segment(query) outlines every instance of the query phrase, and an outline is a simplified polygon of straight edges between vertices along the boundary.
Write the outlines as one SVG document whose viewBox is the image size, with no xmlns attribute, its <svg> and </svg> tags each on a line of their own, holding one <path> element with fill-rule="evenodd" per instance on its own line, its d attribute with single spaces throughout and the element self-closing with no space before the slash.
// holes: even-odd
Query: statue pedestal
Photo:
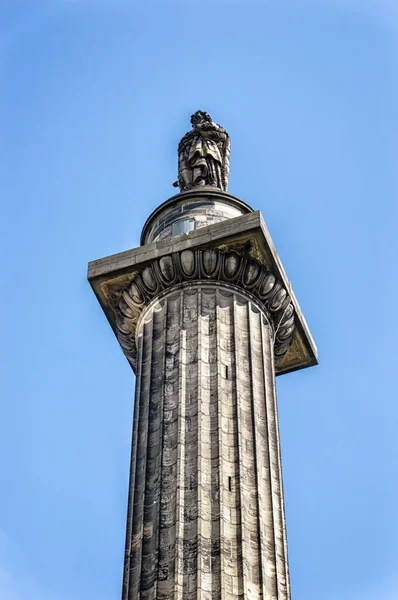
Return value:
<svg viewBox="0 0 398 600">
<path fill-rule="evenodd" d="M 191 230 L 209 226 L 219 222 L 253 212 L 252 208 L 235 196 L 210 186 L 200 186 L 172 197 L 159 206 L 148 218 L 143 228 L 141 238 L 141 245 L 145 245 L 156 241 L 160 241 L 174 236 L 173 225 L 188 220 L 193 221 L 194 225 Z"/>
</svg>

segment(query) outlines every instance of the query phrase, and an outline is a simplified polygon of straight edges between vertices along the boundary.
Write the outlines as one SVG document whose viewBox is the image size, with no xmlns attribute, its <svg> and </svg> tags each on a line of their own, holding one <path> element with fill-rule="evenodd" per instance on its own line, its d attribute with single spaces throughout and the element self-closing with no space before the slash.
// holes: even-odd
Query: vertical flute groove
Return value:
<svg viewBox="0 0 398 600">
<path fill-rule="evenodd" d="M 183 478 L 184 486 L 184 503 L 180 509 L 183 521 L 182 533 L 183 539 L 183 561 L 182 566 L 184 574 L 182 596 L 184 600 L 196 600 L 197 594 L 197 496 L 198 492 L 197 477 L 197 450 L 198 436 L 197 432 L 198 410 L 198 376 L 197 371 L 198 355 L 197 351 L 198 339 L 198 294 L 196 290 L 184 294 L 184 307 L 182 317 L 182 328 L 185 338 L 184 361 L 184 401 L 185 405 L 183 422 L 185 441 L 184 474 Z"/>
<path fill-rule="evenodd" d="M 183 517 L 182 511 L 185 503 L 184 474 L 185 450 L 185 403 L 186 381 L 185 365 L 186 333 L 181 326 L 184 301 L 184 296 L 182 290 L 180 293 L 180 317 L 179 321 L 180 325 L 179 330 L 180 341 L 179 346 L 180 350 L 179 355 L 179 369 L 178 402 L 177 445 L 177 486 L 176 509 L 176 536 L 175 555 L 176 573 L 174 586 L 174 596 L 176 600 L 183 600 L 184 577 L 183 562 L 183 548 L 184 540 Z"/>
<path fill-rule="evenodd" d="M 258 326 L 253 334 L 252 343 L 255 364 L 257 368 L 253 373 L 254 398 L 255 402 L 254 410 L 257 457 L 259 508 L 260 535 L 262 554 L 263 582 L 263 592 L 264 600 L 277 600 L 277 588 L 275 558 L 275 546 L 273 522 L 272 487 L 270 473 L 270 463 L 268 431 L 266 408 L 267 397 L 266 390 L 266 376 L 264 358 L 264 347 L 268 347 L 268 340 L 270 336 L 270 326 L 264 323 L 263 315 L 259 315 Z"/>
<path fill-rule="evenodd" d="M 242 574 L 244 598 L 248 598 L 248 595 L 251 591 L 249 586 L 250 576 L 249 568 L 247 524 L 246 496 L 243 481 L 246 475 L 243 462 L 244 450 L 242 436 L 242 419 L 243 413 L 242 408 L 243 396 L 241 388 L 242 384 L 241 371 L 243 367 L 243 363 L 241 353 L 244 345 L 243 332 L 240 323 L 240 315 L 238 309 L 237 299 L 234 294 L 234 334 L 235 356 L 235 375 L 237 415 L 236 419 L 237 425 L 237 440 L 238 456 L 239 474 L 240 512 L 241 538 Z M 239 374 L 238 371 L 238 364 L 239 366 Z"/>
<path fill-rule="evenodd" d="M 250 306 L 247 302 L 237 301 L 235 310 L 237 318 L 236 327 L 236 334 L 239 340 L 237 355 L 240 370 L 237 375 L 238 403 L 238 430 L 241 471 L 240 475 L 243 534 L 242 545 L 245 594 L 249 597 L 258 597 L 261 591 L 261 579 L 259 565 L 260 553 L 258 537 L 257 516 L 257 494 L 255 476 L 255 449 L 253 443 L 253 427 L 251 377 L 249 316 Z"/>
<path fill-rule="evenodd" d="M 200 365 L 200 441 L 199 455 L 200 459 L 199 475 L 200 479 L 200 505 L 198 509 L 200 521 L 200 577 L 199 598 L 217 600 L 220 588 L 219 579 L 220 575 L 219 556 L 219 512 L 218 449 L 218 425 L 217 414 L 218 408 L 217 391 L 217 375 L 216 298 L 215 291 L 202 290 L 200 308 L 200 350 L 201 354 Z"/>
<path fill-rule="evenodd" d="M 162 493 L 160 505 L 159 532 L 158 600 L 174 600 L 175 565 L 176 521 L 177 455 L 178 430 L 179 353 L 180 331 L 180 294 L 172 294 L 168 299 L 165 353 L 164 395 L 163 442 L 162 469 Z"/>
<path fill-rule="evenodd" d="M 141 573 L 142 553 L 143 545 L 142 541 L 143 535 L 144 504 L 145 494 L 145 483 L 147 451 L 147 443 L 149 420 L 149 403 L 148 390 L 150 386 L 151 374 L 152 334 L 153 321 L 144 322 L 142 333 L 143 338 L 141 359 L 140 398 L 140 417 L 136 469 L 136 484 L 134 496 L 130 566 L 129 599 L 138 598 L 141 586 Z"/>
<path fill-rule="evenodd" d="M 221 574 L 221 598 L 227 600 L 242 598 L 243 590 L 241 556 L 241 541 L 239 467 L 239 456 L 237 438 L 237 418 L 236 387 L 235 380 L 236 374 L 234 352 L 235 354 L 234 331 L 234 299 L 232 294 L 218 290 L 218 327 L 217 334 L 218 338 L 219 408 L 219 426 L 220 520 L 221 528 L 220 532 Z"/>
<path fill-rule="evenodd" d="M 122 589 L 122 600 L 128 600 L 130 573 L 130 563 L 131 551 L 132 531 L 133 507 L 135 489 L 136 477 L 137 450 L 139 430 L 140 400 L 141 362 L 136 379 L 136 385 L 134 407 L 134 415 L 132 439 L 132 446 L 130 466 L 129 492 L 128 497 L 128 505 L 125 548 L 124 569 L 124 573 Z M 140 356 L 142 352 L 143 338 L 141 335 L 138 342 L 138 355 Z"/>
<path fill-rule="evenodd" d="M 223 325 L 223 315 L 221 307 L 220 309 L 221 300 L 219 291 L 217 289 L 216 294 L 216 311 L 217 333 L 216 332 L 217 372 L 218 385 L 217 394 L 217 413 L 218 435 L 218 453 L 219 457 L 218 466 L 219 494 L 219 545 L 220 567 L 220 600 L 222 600 L 222 593 L 226 586 L 224 574 L 225 570 L 225 559 L 224 561 L 225 549 L 224 543 L 225 537 L 225 533 L 223 519 L 223 509 L 225 501 L 224 496 L 223 443 L 222 424 L 223 420 L 222 407 L 222 403 L 224 390 L 222 369 L 223 365 L 227 363 L 221 349 L 221 342 L 220 338 L 221 334 L 226 335 L 226 331 L 222 329 Z"/>
<path fill-rule="evenodd" d="M 261 391 L 256 385 L 256 361 L 253 347 L 255 343 L 258 332 L 258 327 L 256 328 L 254 322 L 258 323 L 259 313 L 254 311 L 250 302 L 247 306 L 247 319 L 249 356 L 250 374 L 249 380 L 250 384 L 250 408 L 251 420 L 250 424 L 251 432 L 251 447 L 253 459 L 253 474 L 255 503 L 255 517 L 252 522 L 255 526 L 253 545 L 255 540 L 258 559 L 257 568 L 255 574 L 255 578 L 259 595 L 263 594 L 263 576 L 262 565 L 263 559 L 261 551 L 260 526 L 260 513 L 259 490 L 261 480 L 258 476 L 258 456 L 261 446 L 259 437 L 256 433 L 255 420 L 255 410 L 254 390 L 261 395 Z"/>
<path fill-rule="evenodd" d="M 156 555 L 156 575 L 154 587 L 154 598 L 157 599 L 159 597 L 158 592 L 159 571 L 160 551 L 159 552 L 160 545 L 160 516 L 163 491 L 162 472 L 164 445 L 164 397 L 165 387 L 164 383 L 166 364 L 166 337 L 168 313 L 168 301 L 166 297 L 163 305 L 164 313 L 162 339 L 163 346 L 162 349 L 162 372 L 160 382 L 161 380 L 161 426 L 159 434 L 160 452 L 159 490 L 158 504 L 157 525 L 156 538 L 157 538 L 155 551 Z"/>
<path fill-rule="evenodd" d="M 203 532 L 203 517 L 202 498 L 203 494 L 202 451 L 202 403 L 203 389 L 202 376 L 203 366 L 202 347 L 203 343 L 202 338 L 202 318 L 201 314 L 202 310 L 202 290 L 199 288 L 198 295 L 198 401 L 198 455 L 197 453 L 198 463 L 197 469 L 198 475 L 198 496 L 197 501 L 198 515 L 197 561 L 197 600 L 203 600 L 202 589 L 203 578 L 202 575 Z"/>
<path fill-rule="evenodd" d="M 275 366 L 273 356 L 273 340 L 270 338 L 270 353 L 272 376 L 272 392 L 273 410 L 275 417 L 275 434 L 277 445 L 277 454 L 279 478 L 279 494 L 280 516 L 280 525 L 282 536 L 282 542 L 283 548 L 280 550 L 283 555 L 284 577 L 284 587 L 283 591 L 285 595 L 286 600 L 289 600 L 290 596 L 290 582 L 288 560 L 288 556 L 286 530 L 285 510 L 284 503 L 284 495 L 282 473 L 281 452 L 280 443 L 279 424 L 277 400 L 276 385 Z"/>
<path fill-rule="evenodd" d="M 274 391 L 272 379 L 273 375 L 272 366 L 273 357 L 269 355 L 269 348 L 273 346 L 270 338 L 266 347 L 265 345 L 263 354 L 266 367 L 266 398 L 267 414 L 268 442 L 270 461 L 270 477 L 272 496 L 273 518 L 273 525 L 275 549 L 275 562 L 277 578 L 277 596 L 278 600 L 286 600 L 286 584 L 284 570 L 284 547 L 281 528 L 280 511 L 280 495 L 279 478 L 280 478 L 278 456 L 278 444 L 275 433 L 275 418 L 273 397 Z"/>
<path fill-rule="evenodd" d="M 239 593 L 239 598 L 243 600 L 246 596 L 247 587 L 245 583 L 245 571 L 243 545 L 244 533 L 243 511 L 242 488 L 242 482 L 241 452 L 239 440 L 239 405 L 238 382 L 238 369 L 239 359 L 237 353 L 238 342 L 237 337 L 236 294 L 233 294 L 233 298 L 231 312 L 232 336 L 233 354 L 233 407 L 235 459 L 236 481 L 236 494 L 235 496 L 238 528 L 236 541 L 238 562 L 238 575 L 237 582 Z"/>
<path fill-rule="evenodd" d="M 158 525 L 160 462 L 161 457 L 162 405 L 163 373 L 164 362 L 163 357 L 164 341 L 163 337 L 165 310 L 163 306 L 154 312 L 152 321 L 151 374 L 148 402 L 149 407 L 146 461 L 145 490 L 142 553 L 141 576 L 141 600 L 155 600 L 155 584 L 157 573 L 157 550 L 156 546 Z"/>
<path fill-rule="evenodd" d="M 210 490 L 211 512 L 211 541 L 209 549 L 210 555 L 211 583 L 211 596 L 212 600 L 220 600 L 221 594 L 221 572 L 220 549 L 220 486 L 219 465 L 220 461 L 219 444 L 219 430 L 218 407 L 219 383 L 217 341 L 218 330 L 217 311 L 217 290 L 212 290 L 211 294 L 208 295 L 209 303 L 208 309 L 210 321 L 209 326 L 209 354 L 210 412 L 209 416 L 210 438 L 210 465 L 211 471 Z"/>
</svg>

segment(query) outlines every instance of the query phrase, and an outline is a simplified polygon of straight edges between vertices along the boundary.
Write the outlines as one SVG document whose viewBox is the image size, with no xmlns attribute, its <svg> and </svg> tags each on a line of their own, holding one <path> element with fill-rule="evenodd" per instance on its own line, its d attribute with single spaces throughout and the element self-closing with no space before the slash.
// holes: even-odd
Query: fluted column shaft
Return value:
<svg viewBox="0 0 398 600">
<path fill-rule="evenodd" d="M 290 600 L 273 356 L 273 329 L 263 309 L 250 294 L 218 284 L 198 284 L 173 289 L 150 305 L 143 313 L 137 330 L 138 346 L 136 392 L 123 593 L 123 600 Z"/>
</svg>

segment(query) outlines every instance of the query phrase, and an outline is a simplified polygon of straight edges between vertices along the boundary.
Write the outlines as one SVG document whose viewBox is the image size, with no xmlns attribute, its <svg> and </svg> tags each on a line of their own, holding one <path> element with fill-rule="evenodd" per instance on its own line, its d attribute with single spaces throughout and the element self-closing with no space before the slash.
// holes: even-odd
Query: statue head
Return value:
<svg viewBox="0 0 398 600">
<path fill-rule="evenodd" d="M 211 117 L 208 113 L 204 111 L 198 110 L 192 115 L 190 120 L 193 127 L 194 126 L 203 121 L 211 123 L 212 121 Z"/>
</svg>

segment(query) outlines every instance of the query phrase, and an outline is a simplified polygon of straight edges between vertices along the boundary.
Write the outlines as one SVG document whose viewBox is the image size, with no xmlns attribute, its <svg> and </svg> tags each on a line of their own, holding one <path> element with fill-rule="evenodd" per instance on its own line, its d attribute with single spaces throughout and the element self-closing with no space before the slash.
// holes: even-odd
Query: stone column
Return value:
<svg viewBox="0 0 398 600">
<path fill-rule="evenodd" d="M 273 347 L 274 329 L 264 309 L 253 299 L 239 289 L 220 285 L 200 284 L 172 290 L 160 299 L 155 299 L 142 314 L 137 329 L 138 345 L 134 432 L 123 600 L 223 600 L 235 598 L 288 600 L 289 594 L 285 524 L 281 483 L 280 456 L 274 378 Z"/>
<path fill-rule="evenodd" d="M 285 523 L 275 385 L 275 376 L 317 364 L 317 350 L 261 215 L 234 196 L 206 186 L 176 195 L 158 208 L 143 227 L 142 247 L 89 263 L 89 279 L 125 355 L 136 375 L 136 390 L 123 588 L 123 600 L 290 600 Z"/>
</svg>

